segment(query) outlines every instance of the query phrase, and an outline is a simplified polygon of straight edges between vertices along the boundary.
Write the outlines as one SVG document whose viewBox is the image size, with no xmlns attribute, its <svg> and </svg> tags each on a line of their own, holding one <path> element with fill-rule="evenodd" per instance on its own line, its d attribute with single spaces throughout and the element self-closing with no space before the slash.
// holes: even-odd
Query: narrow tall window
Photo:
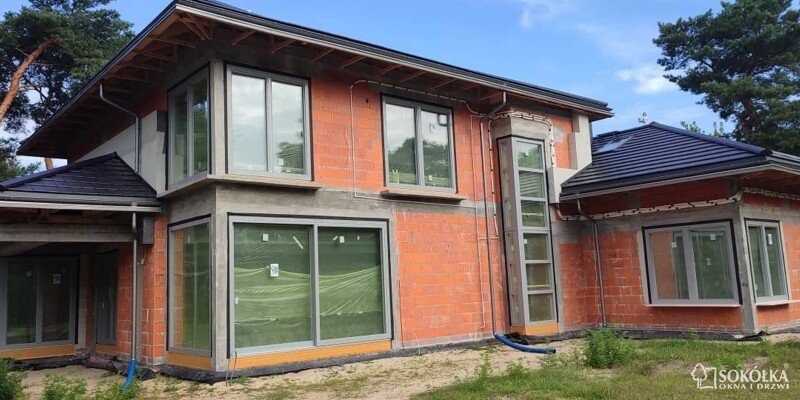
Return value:
<svg viewBox="0 0 800 400">
<path fill-rule="evenodd" d="M 756 298 L 758 302 L 784 300 L 788 299 L 788 294 L 786 282 L 786 274 L 783 259 L 783 251 L 779 225 L 773 222 L 747 221 L 747 229 L 750 258 Z"/>
<path fill-rule="evenodd" d="M 455 190 L 452 138 L 453 134 L 452 121 L 452 114 L 449 109 L 392 98 L 384 98 L 384 128 L 386 180 L 388 186 L 412 186 Z"/>
<path fill-rule="evenodd" d="M 271 175 L 297 179 L 299 178 L 310 179 L 310 143 L 308 139 L 309 126 L 308 105 L 308 81 L 234 66 L 229 66 L 228 71 L 228 135 L 229 139 L 228 168 L 231 173 Z"/>
<path fill-rule="evenodd" d="M 734 304 L 738 303 L 732 241 L 729 223 L 710 223 L 693 225 L 645 229 L 645 240 L 651 301 L 655 304 Z"/>
<path fill-rule="evenodd" d="M 209 150 L 209 113 L 208 74 L 207 70 L 202 70 L 169 92 L 169 113 L 170 117 L 169 132 L 169 184 L 177 183 L 208 170 Z"/>
<path fill-rule="evenodd" d="M 555 290 L 553 272 L 544 158 L 544 149 L 541 142 L 514 138 L 506 138 L 499 141 L 505 240 L 511 280 L 512 312 L 512 323 L 519 325 L 556 320 Z"/>
<path fill-rule="evenodd" d="M 211 252 L 208 220 L 175 226 L 170 232 L 170 348 L 201 354 L 209 354 L 211 343 Z"/>
</svg>

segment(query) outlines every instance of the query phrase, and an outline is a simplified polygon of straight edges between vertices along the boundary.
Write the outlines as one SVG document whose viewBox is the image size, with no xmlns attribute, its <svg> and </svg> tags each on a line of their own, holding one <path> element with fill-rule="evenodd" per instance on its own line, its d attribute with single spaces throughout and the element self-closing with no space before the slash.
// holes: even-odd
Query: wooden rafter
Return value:
<svg viewBox="0 0 800 400">
<path fill-rule="evenodd" d="M 193 14 L 189 13 L 185 14 L 194 25 L 200 30 L 203 35 L 207 40 L 212 39 L 211 30 L 210 31 L 210 26 L 205 26 L 198 21 Z"/>
<path fill-rule="evenodd" d="M 501 94 L 501 92 L 494 92 L 490 94 L 482 97 L 479 99 L 483 101 L 485 100 L 488 100 Z"/>
<path fill-rule="evenodd" d="M 448 79 L 436 85 L 431 87 L 430 89 L 433 90 L 446 86 L 458 80 L 459 79 L 453 78 L 449 79 Z"/>
<path fill-rule="evenodd" d="M 140 76 L 125 74 L 118 74 L 113 77 L 118 79 L 134 81 L 143 83 L 148 82 L 147 76 L 145 75 L 144 77 Z"/>
<path fill-rule="evenodd" d="M 399 81 L 401 83 L 409 81 L 418 77 L 426 73 L 426 71 L 421 71 L 423 70 L 412 73 L 411 75 L 405 77 Z"/>
<path fill-rule="evenodd" d="M 392 64 L 378 71 L 375 75 L 377 76 L 381 76 L 402 66 L 399 64 Z"/>
<path fill-rule="evenodd" d="M 471 83 L 460 88 L 454 92 L 452 93 L 460 93 L 474 88 L 479 86 L 479 84 L 475 83 Z"/>
<path fill-rule="evenodd" d="M 133 63 L 125 65 L 125 67 L 130 68 L 139 69 L 149 71 L 159 72 L 163 72 L 163 69 L 157 66 L 150 65 L 144 64 L 138 64 Z"/>
<path fill-rule="evenodd" d="M 330 48 L 328 48 L 320 53 L 309 61 L 312 63 L 318 61 L 327 55 L 334 51 L 334 49 Z"/>
<path fill-rule="evenodd" d="M 343 69 L 362 60 L 367 57 L 363 56 L 356 56 L 346 61 L 340 65 L 339 66 L 340 69 Z"/>
<path fill-rule="evenodd" d="M 240 42 L 247 38 L 255 33 L 255 30 L 250 29 L 245 31 L 234 37 L 231 41 L 231 46 L 235 46 Z"/>
<path fill-rule="evenodd" d="M 196 46 L 193 42 L 173 37 L 157 37 L 153 40 L 165 43 L 178 45 L 191 48 L 196 48 Z"/>
<path fill-rule="evenodd" d="M 174 56 L 162 55 L 164 54 L 139 51 L 135 51 L 134 54 L 146 57 L 163 60 L 166 61 L 174 62 L 176 61 Z"/>
<path fill-rule="evenodd" d="M 283 41 L 272 46 L 270 50 L 270 54 L 274 54 L 281 50 L 282 49 L 290 45 L 296 41 L 293 39 L 287 39 Z"/>
<path fill-rule="evenodd" d="M 179 18 L 179 21 L 197 36 L 202 40 L 207 40 L 210 38 L 203 28 L 197 24 L 191 14 L 185 14 Z"/>
</svg>

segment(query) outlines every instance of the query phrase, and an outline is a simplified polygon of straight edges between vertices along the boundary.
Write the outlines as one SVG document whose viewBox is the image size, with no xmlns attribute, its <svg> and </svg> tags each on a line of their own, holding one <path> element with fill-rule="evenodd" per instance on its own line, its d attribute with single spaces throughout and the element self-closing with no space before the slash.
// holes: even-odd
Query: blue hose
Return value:
<svg viewBox="0 0 800 400">
<path fill-rule="evenodd" d="M 125 392 L 131 385 L 132 384 L 135 377 L 136 367 L 136 361 L 134 358 L 129 364 L 126 380 L 124 384 L 121 388 L 121 392 Z"/>
<path fill-rule="evenodd" d="M 510 341 L 501 335 L 496 333 L 495 332 L 494 336 L 497 340 L 504 344 L 517 350 L 530 353 L 545 354 L 555 354 L 556 350 L 552 348 L 540 348 L 524 346 Z"/>
</svg>

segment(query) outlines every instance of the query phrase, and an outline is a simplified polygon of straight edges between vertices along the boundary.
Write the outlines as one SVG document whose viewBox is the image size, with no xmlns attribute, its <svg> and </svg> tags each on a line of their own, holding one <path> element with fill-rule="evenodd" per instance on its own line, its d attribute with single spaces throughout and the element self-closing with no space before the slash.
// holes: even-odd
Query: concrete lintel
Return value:
<svg viewBox="0 0 800 400">
<path fill-rule="evenodd" d="M 134 239 L 129 225 L 88 225 L 66 224 L 6 224 L 0 226 L 0 242 L 44 242 L 48 243 L 61 242 L 98 243 L 107 242 L 128 242 Z"/>
</svg>

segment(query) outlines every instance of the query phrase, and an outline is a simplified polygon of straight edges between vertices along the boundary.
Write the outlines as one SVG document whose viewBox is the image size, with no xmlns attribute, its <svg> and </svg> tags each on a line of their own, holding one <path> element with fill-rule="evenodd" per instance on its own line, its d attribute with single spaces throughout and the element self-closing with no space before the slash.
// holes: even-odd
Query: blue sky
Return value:
<svg viewBox="0 0 800 400">
<path fill-rule="evenodd" d="M 424 0 L 383 1 L 341 0 L 334 1 L 310 0 L 226 0 L 231 4 L 271 18 L 315 28 L 483 72 L 524 81 L 605 101 L 614 109 L 615 117 L 594 123 L 593 130 L 597 133 L 633 127 L 643 112 L 647 112 L 649 119 L 676 126 L 681 121 L 696 121 L 705 131 L 712 131 L 712 122 L 720 120 L 703 105 L 697 105 L 699 97 L 683 92 L 662 77 L 663 72 L 657 64 L 660 51 L 651 41 L 658 33 L 657 22 L 673 22 L 680 17 L 695 16 L 710 9 L 719 10 L 721 4 L 716 0 L 622 0 L 618 1 L 568 0 Z M 119 10 L 123 18 L 133 23 L 137 32 L 143 28 L 167 5 L 168 1 L 116 0 L 109 5 Z M 18 10 L 27 1 L 5 0 L 0 5 L 0 11 Z"/>
</svg>

